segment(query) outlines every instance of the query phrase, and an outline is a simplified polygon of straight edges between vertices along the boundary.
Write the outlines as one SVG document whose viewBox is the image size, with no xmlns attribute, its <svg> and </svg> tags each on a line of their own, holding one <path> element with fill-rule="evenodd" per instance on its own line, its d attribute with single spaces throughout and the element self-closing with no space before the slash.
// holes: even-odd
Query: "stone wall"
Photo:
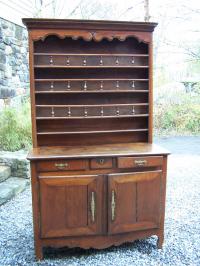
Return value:
<svg viewBox="0 0 200 266">
<path fill-rule="evenodd" d="M 28 94 L 29 90 L 28 58 L 28 35 L 26 29 L 20 26 L 0 18 L 0 108 L 6 104 L 4 103 L 15 104 L 19 102 L 23 96 Z"/>
<path fill-rule="evenodd" d="M 11 175 L 15 177 L 25 178 L 29 178 L 30 176 L 30 166 L 29 162 L 26 158 L 27 154 L 28 153 L 22 150 L 21 151 L 11 152 L 0 151 L 0 165 L 2 165 L 9 166 L 11 169 Z"/>
</svg>

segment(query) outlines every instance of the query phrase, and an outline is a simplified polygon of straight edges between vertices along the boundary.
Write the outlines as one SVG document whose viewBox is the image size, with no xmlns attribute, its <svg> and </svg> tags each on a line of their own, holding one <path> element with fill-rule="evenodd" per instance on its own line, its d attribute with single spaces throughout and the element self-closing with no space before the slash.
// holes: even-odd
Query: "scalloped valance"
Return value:
<svg viewBox="0 0 200 266">
<path fill-rule="evenodd" d="M 90 41 L 93 40 L 97 42 L 99 42 L 103 39 L 107 39 L 109 41 L 113 41 L 111 40 L 116 39 L 120 41 L 125 41 L 127 38 L 132 37 L 136 38 L 139 42 L 143 42 L 148 43 L 151 41 L 151 33 L 136 32 L 132 32 L 110 31 L 90 31 L 62 30 L 54 30 L 48 29 L 50 30 L 45 30 L 45 32 L 42 30 L 34 30 L 29 32 L 30 36 L 30 38 L 34 41 L 42 40 L 43 41 L 49 36 L 54 35 L 61 39 L 63 39 L 67 37 L 71 37 L 74 41 L 81 38 L 86 41 Z"/>
</svg>

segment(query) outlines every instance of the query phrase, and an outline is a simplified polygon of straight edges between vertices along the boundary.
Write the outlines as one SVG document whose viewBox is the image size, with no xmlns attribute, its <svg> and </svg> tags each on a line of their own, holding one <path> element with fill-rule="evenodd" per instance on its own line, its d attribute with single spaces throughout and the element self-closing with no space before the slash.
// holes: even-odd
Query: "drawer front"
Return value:
<svg viewBox="0 0 200 266">
<path fill-rule="evenodd" d="M 163 157 L 161 156 L 152 156 L 148 157 L 120 157 L 117 159 L 118 163 L 118 168 L 130 168 L 143 167 L 160 166 L 161 166 L 163 161 Z"/>
<path fill-rule="evenodd" d="M 84 170 L 88 168 L 88 160 L 55 160 L 53 161 L 43 161 L 38 163 L 37 168 L 38 166 L 38 171 L 60 171 L 77 170 Z"/>
<path fill-rule="evenodd" d="M 112 162 L 112 158 L 94 158 L 96 159 L 91 159 L 90 164 L 90 168 L 93 169 L 105 169 L 112 168 L 113 164 Z"/>
</svg>

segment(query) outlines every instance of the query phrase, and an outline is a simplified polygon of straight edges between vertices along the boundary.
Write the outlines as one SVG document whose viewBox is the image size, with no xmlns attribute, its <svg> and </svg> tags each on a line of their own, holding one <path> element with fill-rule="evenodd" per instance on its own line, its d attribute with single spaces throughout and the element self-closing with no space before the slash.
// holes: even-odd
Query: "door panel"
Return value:
<svg viewBox="0 0 200 266">
<path fill-rule="evenodd" d="M 41 228 L 41 237 L 45 238 L 48 237 L 70 236 L 81 235 L 86 235 L 99 234 L 101 231 L 102 220 L 101 222 L 102 212 L 102 197 L 103 187 L 102 176 L 91 175 L 89 176 L 72 176 L 49 178 L 48 177 L 40 178 L 40 196 Z"/>
<path fill-rule="evenodd" d="M 159 177 L 155 177 L 148 181 L 142 181 L 137 183 L 137 196 L 138 194 L 137 201 L 137 213 L 138 221 L 151 221 L 156 224 L 157 224 L 159 220 L 160 208 L 160 196 L 161 180 Z"/>
<path fill-rule="evenodd" d="M 65 192 L 67 196 L 65 199 L 66 199 L 66 203 L 65 207 L 67 211 L 66 219 L 66 223 L 68 227 L 73 228 L 82 227 L 86 225 L 87 224 L 88 212 L 87 213 L 88 207 L 88 202 L 87 196 L 88 198 L 87 191 L 87 186 L 80 186 L 76 185 L 78 186 L 66 186 L 66 190 Z"/>
<path fill-rule="evenodd" d="M 108 220 L 109 218 L 108 227 L 108 231 L 110 234 L 128 232 L 137 230 L 141 230 L 153 228 L 157 228 L 159 224 L 160 214 L 160 207 L 161 179 L 161 171 L 151 171 L 153 172 L 130 173 L 114 174 L 110 174 L 108 178 L 108 194 L 109 192 L 108 201 Z"/>
</svg>

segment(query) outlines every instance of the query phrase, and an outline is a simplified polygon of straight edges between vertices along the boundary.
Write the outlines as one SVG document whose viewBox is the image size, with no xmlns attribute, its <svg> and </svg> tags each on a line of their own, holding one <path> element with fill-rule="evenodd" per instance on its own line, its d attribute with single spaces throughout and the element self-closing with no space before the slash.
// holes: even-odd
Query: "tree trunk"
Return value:
<svg viewBox="0 0 200 266">
<path fill-rule="evenodd" d="M 150 18 L 149 11 L 149 0 L 144 0 L 144 9 L 145 13 L 144 20 L 145 22 L 149 22 Z"/>
</svg>

